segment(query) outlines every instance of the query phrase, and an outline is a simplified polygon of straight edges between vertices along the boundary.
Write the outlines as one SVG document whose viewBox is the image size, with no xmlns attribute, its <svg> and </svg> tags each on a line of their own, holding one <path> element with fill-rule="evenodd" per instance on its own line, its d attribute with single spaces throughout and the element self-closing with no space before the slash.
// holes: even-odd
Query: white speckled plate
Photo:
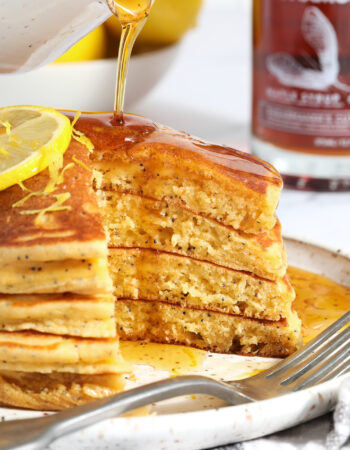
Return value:
<svg viewBox="0 0 350 450">
<path fill-rule="evenodd" d="M 60 439 L 50 446 L 50 450 L 65 450 L 70 449 L 83 450 L 153 450 L 157 449 L 176 450 L 202 449 L 254 438 L 272 433 L 312 419 L 331 409 L 336 400 L 336 394 L 341 378 L 306 390 L 275 399 L 235 406 L 228 406 L 219 400 L 204 396 L 183 397 L 152 406 L 151 415 L 142 417 L 127 417 L 110 419 L 64 438 Z M 308 270 L 325 275 L 342 284 L 350 285 L 350 260 L 349 256 L 294 239 L 285 239 L 290 264 Z M 277 360 L 262 358 L 252 358 L 214 354 L 207 358 L 202 368 L 192 373 L 211 374 L 222 379 L 233 379 L 253 370 L 267 368 Z M 166 377 L 167 373 L 154 370 L 146 366 L 139 366 L 135 374 L 139 383 Z M 41 413 L 0 408 L 0 415 L 8 420 L 19 418 L 37 417 Z"/>
</svg>

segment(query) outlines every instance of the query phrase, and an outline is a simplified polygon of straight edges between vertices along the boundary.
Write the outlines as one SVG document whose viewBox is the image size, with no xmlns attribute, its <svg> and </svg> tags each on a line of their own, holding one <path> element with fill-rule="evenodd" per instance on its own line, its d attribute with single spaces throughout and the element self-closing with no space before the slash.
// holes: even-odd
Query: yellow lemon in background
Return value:
<svg viewBox="0 0 350 450">
<path fill-rule="evenodd" d="M 135 44 L 135 48 L 136 52 L 142 52 L 174 43 L 180 40 L 187 31 L 196 25 L 196 20 L 202 4 L 202 0 L 155 0 L 148 19 Z M 109 57 L 117 57 L 121 28 L 119 20 L 115 17 L 111 17 L 105 23 L 94 30 L 77 43 L 59 58 L 55 62 L 61 63 L 94 60 Z"/>
<path fill-rule="evenodd" d="M 107 35 L 105 27 L 102 24 L 78 42 L 59 58 L 55 61 L 60 63 L 65 62 L 71 62 L 91 60 L 100 59 L 105 57 L 107 52 Z"/>
<path fill-rule="evenodd" d="M 135 44 L 135 48 L 140 50 L 149 47 L 156 47 L 174 43 L 181 39 L 184 34 L 190 29 L 196 25 L 196 20 L 202 4 L 202 0 L 155 0 L 148 19 Z M 115 36 L 120 36 L 120 24 L 117 18 L 113 17 L 106 22 L 109 32 Z"/>
</svg>

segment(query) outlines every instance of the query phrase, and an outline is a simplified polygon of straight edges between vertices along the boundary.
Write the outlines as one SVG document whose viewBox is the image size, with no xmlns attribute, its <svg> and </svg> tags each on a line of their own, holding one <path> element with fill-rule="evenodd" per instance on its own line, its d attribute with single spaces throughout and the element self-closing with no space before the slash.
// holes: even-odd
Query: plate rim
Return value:
<svg viewBox="0 0 350 450">
<path fill-rule="evenodd" d="M 287 240 L 291 240 L 301 244 L 311 245 L 320 249 L 331 253 L 335 255 L 338 255 L 350 260 L 350 249 L 346 250 L 339 248 L 335 248 L 334 246 L 328 245 L 318 241 L 317 239 L 310 238 L 299 234 L 287 233 L 286 234 L 282 233 L 283 241 Z"/>
</svg>

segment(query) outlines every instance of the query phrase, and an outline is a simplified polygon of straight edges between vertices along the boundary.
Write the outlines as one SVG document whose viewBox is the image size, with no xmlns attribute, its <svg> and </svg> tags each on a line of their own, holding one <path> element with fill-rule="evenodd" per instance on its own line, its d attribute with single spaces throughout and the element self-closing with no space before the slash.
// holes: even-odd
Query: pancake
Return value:
<svg viewBox="0 0 350 450">
<path fill-rule="evenodd" d="M 79 296 L 72 294 L 48 294 L 44 295 L 0 295 L 0 330 L 11 331 L 32 330 L 44 333 L 82 337 L 104 338 L 116 336 L 115 320 L 114 313 L 114 299 L 112 295 L 105 295 L 100 297 L 84 296 Z"/>
<path fill-rule="evenodd" d="M 181 307 L 162 302 L 154 302 L 138 300 L 129 300 L 119 299 L 116 304 L 117 332 L 122 340 L 145 340 L 155 342 L 186 345 L 221 353 L 236 353 L 248 356 L 283 357 L 297 350 L 301 344 L 300 321 L 294 312 L 290 312 L 286 319 L 279 321 L 272 321 L 260 320 L 205 310 L 200 310 Z"/>
<path fill-rule="evenodd" d="M 82 259 L 78 260 L 70 259 L 65 260 L 37 262 L 35 261 L 22 261 L 10 263 L 4 263 L 0 264 L 0 293 L 10 294 L 55 293 L 71 292 L 80 294 L 91 295 L 96 295 L 106 293 L 112 291 L 112 285 L 108 271 L 107 257 L 91 259 Z"/>
<path fill-rule="evenodd" d="M 132 249 L 112 248 L 109 253 L 109 267 L 114 286 L 114 295 L 118 298 L 138 299 L 167 302 L 184 307 L 188 307 L 241 315 L 257 318 L 273 320 L 279 320 L 289 314 L 295 294 L 287 278 L 276 281 L 270 281 L 242 272 L 224 268 L 217 265 L 170 253 L 166 253 L 149 249 Z"/>
<path fill-rule="evenodd" d="M 123 361 L 111 322 L 116 319 L 117 334 L 124 339 L 184 344 L 218 352 L 266 356 L 287 356 L 300 345 L 300 322 L 291 309 L 293 294 L 285 277 L 287 263 L 280 228 L 275 212 L 282 184 L 281 178 L 271 166 L 253 157 L 225 147 L 214 146 L 141 118 L 124 114 L 123 122 L 114 123 L 110 115 L 102 114 L 98 116 L 83 115 L 75 125 L 96 147 L 91 154 L 83 144 L 72 141 L 64 157 L 65 177 L 50 196 L 33 196 L 19 207 L 12 207 L 32 191 L 38 191 L 47 185 L 49 174 L 47 170 L 25 182 L 25 192 L 17 185 L 0 192 L 0 247 L 2 254 L 0 282 L 0 328 L 0 403 L 36 409 L 61 409 L 116 392 L 122 373 L 130 369 Z M 28 211 L 37 211 L 52 205 L 56 195 L 68 194 L 64 204 L 67 210 L 48 212 L 38 221 L 38 214 L 28 215 Z M 110 296 L 112 283 L 107 270 L 107 244 L 110 248 L 110 257 L 115 297 L 121 297 L 116 303 L 114 320 Z"/>
<path fill-rule="evenodd" d="M 243 270 L 271 280 L 275 280 L 285 275 L 287 265 L 286 256 L 282 241 L 280 225 L 278 221 L 273 230 L 256 235 L 248 234 L 229 228 L 214 220 L 201 216 L 195 215 L 191 212 L 163 202 L 156 201 L 139 196 L 110 192 L 105 196 L 104 218 L 109 236 L 109 247 L 135 247 L 150 248 L 190 256 L 196 259 L 207 261 L 232 269 Z"/>
<path fill-rule="evenodd" d="M 87 147 L 72 140 L 64 156 L 63 170 L 50 195 L 43 195 L 43 190 L 48 184 L 50 178 L 48 169 L 25 181 L 22 186 L 13 186 L 0 192 L 0 249 L 2 257 L 0 268 L 0 374 L 0 402 L 12 406 L 36 409 L 63 409 L 112 394 L 121 388 L 122 374 L 131 368 L 124 362 L 120 352 L 116 332 L 111 280 L 108 272 L 107 241 L 97 196 L 93 188 L 93 171 Z M 43 214 L 39 213 L 60 199 L 64 200 L 62 204 Z M 26 197 L 33 192 L 41 194 Z"/>
<path fill-rule="evenodd" d="M 32 331 L 6 332 L 1 330 L 0 335 L 0 372 L 6 370 L 21 372 L 34 372 L 47 373 L 58 372 L 86 374 L 121 373 L 129 370 L 129 366 L 125 364 L 118 347 L 118 340 L 114 338 L 97 339 L 89 338 L 80 338 L 40 333 Z"/>
<path fill-rule="evenodd" d="M 0 192 L 0 250 L 2 263 L 21 261 L 41 262 L 46 261 L 55 261 L 67 259 L 92 259 L 106 256 L 107 252 L 106 243 L 101 214 L 97 202 L 96 195 L 92 188 L 93 170 L 87 169 L 76 163 L 73 158 L 83 162 L 86 166 L 91 168 L 88 148 L 72 140 L 64 156 L 64 167 L 73 162 L 74 166 L 65 170 L 63 181 L 51 195 L 32 196 L 21 207 L 12 207 L 15 203 L 23 199 L 28 193 L 16 185 Z M 64 203 L 69 209 L 44 214 L 40 224 L 36 223 L 37 214 L 29 215 L 21 213 L 28 211 L 40 210 L 53 204 L 56 199 L 53 195 L 67 194 L 71 195 Z M 36 191 L 44 188 L 49 180 L 49 172 L 46 170 L 23 182 L 27 190 Z"/>
<path fill-rule="evenodd" d="M 21 372 L 2 371 L 0 374 L 0 403 L 4 405 L 8 405 L 36 410 L 61 410 L 86 403 L 86 402 L 109 396 L 123 390 L 124 384 L 123 376 L 119 374 L 87 375 L 81 375 L 65 373 L 53 373 L 49 374 Z"/>
<path fill-rule="evenodd" d="M 280 176 L 272 167 L 253 157 L 225 147 L 205 143 L 184 133 L 171 130 L 141 117 L 125 115 L 119 123 L 109 114 L 83 114 L 75 126 L 93 142 L 95 149 L 90 158 L 95 170 L 94 187 L 100 198 L 99 204 L 104 213 L 105 226 L 108 233 L 109 257 L 116 299 L 116 316 L 118 331 L 123 339 L 147 339 L 155 342 L 180 343 L 214 351 L 266 356 L 287 356 L 301 344 L 300 323 L 290 307 L 295 294 L 286 276 L 287 261 L 279 223 L 275 214 L 282 184 Z"/>
<path fill-rule="evenodd" d="M 122 127 L 117 125 L 110 114 L 84 114 L 74 126 L 90 138 L 95 147 L 92 157 L 94 166 L 103 176 L 102 189 L 143 195 L 158 200 L 163 200 L 178 207 L 185 207 L 196 213 L 220 220 L 231 227 L 249 232 L 257 233 L 274 228 L 276 219 L 275 213 L 282 185 L 281 177 L 273 167 L 255 157 L 227 147 L 209 144 L 184 133 L 160 125 L 138 116 L 124 114 Z"/>
</svg>

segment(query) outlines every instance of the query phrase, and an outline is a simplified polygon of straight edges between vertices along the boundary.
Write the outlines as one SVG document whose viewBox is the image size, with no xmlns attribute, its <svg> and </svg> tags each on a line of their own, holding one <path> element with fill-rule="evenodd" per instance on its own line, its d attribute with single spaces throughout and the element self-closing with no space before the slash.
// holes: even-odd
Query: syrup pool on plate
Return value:
<svg viewBox="0 0 350 450">
<path fill-rule="evenodd" d="M 182 375 L 188 373 L 192 370 L 201 366 L 206 356 L 207 352 L 197 349 L 178 345 L 162 344 L 139 342 L 133 342 L 125 341 L 121 343 L 121 350 L 126 360 L 133 364 L 143 364 L 152 366 L 155 370 L 163 370 L 167 371 L 172 375 Z"/>
<path fill-rule="evenodd" d="M 339 284 L 326 277 L 294 267 L 289 267 L 288 272 L 291 282 L 296 292 L 296 298 L 293 305 L 299 316 L 302 321 L 302 331 L 304 342 L 307 342 L 320 333 L 338 319 L 350 309 L 350 288 Z"/>
</svg>

